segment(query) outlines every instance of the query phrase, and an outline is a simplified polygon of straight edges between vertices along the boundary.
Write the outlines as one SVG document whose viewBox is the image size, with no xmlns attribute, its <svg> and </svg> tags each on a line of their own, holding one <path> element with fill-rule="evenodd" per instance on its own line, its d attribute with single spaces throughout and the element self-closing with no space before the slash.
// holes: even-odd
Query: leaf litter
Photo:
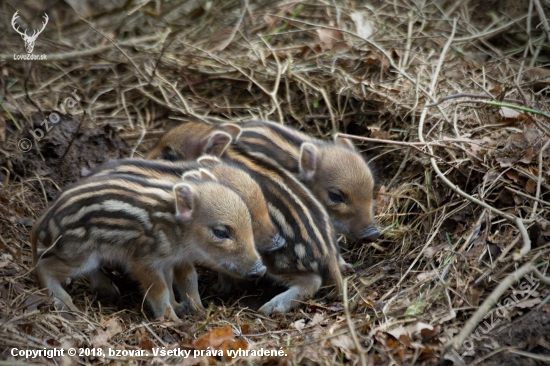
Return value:
<svg viewBox="0 0 550 366">
<path fill-rule="evenodd" d="M 546 272 L 550 258 L 548 214 L 550 187 L 548 98 L 547 42 L 537 40 L 544 34 L 536 10 L 527 23 L 528 6 L 508 0 L 498 4 L 503 13 L 492 13 L 496 1 L 419 4 L 402 0 L 393 3 L 348 1 L 345 6 L 332 2 L 318 4 L 269 1 L 188 3 L 175 1 L 145 3 L 131 10 L 113 3 L 85 2 L 79 13 L 117 42 L 117 47 L 81 21 L 71 8 L 48 4 L 47 12 L 58 16 L 58 29 L 47 27 L 40 38 L 56 45 L 46 52 L 45 43 L 37 42 L 37 50 L 48 53 L 48 65 L 0 59 L 3 86 L 0 96 L 0 301 L 1 348 L 108 347 L 115 349 L 152 349 L 221 350 L 284 349 L 286 357 L 229 358 L 223 357 L 155 358 L 157 364 L 215 364 L 247 362 L 255 364 L 359 364 L 363 353 L 368 364 L 433 364 L 452 359 L 443 345 L 463 328 L 465 323 L 501 280 L 514 270 L 513 254 L 519 251 L 523 239 L 517 226 L 454 192 L 436 173 L 430 159 L 462 190 L 507 214 L 537 219 L 525 228 L 534 249 L 523 260 L 528 261 L 537 253 L 541 272 Z M 359 246 L 342 238 L 344 258 L 355 266 L 349 278 L 349 311 L 360 345 L 351 338 L 342 300 L 328 301 L 325 289 L 295 312 L 264 318 L 254 312 L 278 290 L 262 282 L 258 288 L 245 284 L 228 296 L 219 296 L 210 289 L 216 275 L 200 270 L 200 286 L 208 313 L 174 322 L 163 319 L 152 320 L 134 283 L 123 281 L 121 304 L 110 304 L 95 296 L 82 279 L 67 285 L 82 314 L 58 313 L 33 276 L 28 237 L 33 223 L 64 186 L 80 178 L 108 159 L 145 156 L 157 139 L 180 119 L 206 119 L 216 122 L 256 119 L 283 121 L 320 138 L 328 138 L 335 129 L 370 141 L 354 140 L 377 173 L 376 212 L 383 235 L 377 243 Z M 548 289 L 541 285 L 532 294 L 510 289 L 501 298 L 516 294 L 521 298 L 507 314 L 501 325 L 487 332 L 464 357 L 463 362 L 528 364 L 530 357 L 509 351 L 513 349 L 550 358 Z M 39 142 L 29 133 L 76 88 L 81 96 L 80 107 L 87 114 L 64 115 Z M 425 104 L 434 102 L 423 92 L 435 76 L 437 99 L 463 92 L 473 95 L 447 99 L 426 112 L 424 138 L 433 150 L 418 141 L 418 122 Z M 447 53 L 439 76 L 433 72 L 451 31 L 453 17 L 459 18 L 451 52 Z M 92 364 L 151 362 L 151 358 L 100 358 L 89 356 L 80 361 Z M 481 102 L 508 100 L 542 114 Z M 17 144 L 24 137 L 33 142 L 32 150 L 23 154 Z M 21 53 L 20 42 L 6 43 L 6 55 Z M 45 10 L 29 7 L 22 16 L 28 20 Z M 0 16 L 9 29 L 11 10 Z M 1 352 L 0 359 L 12 363 L 9 353 Z M 75 361 L 64 357 L 59 363 Z"/>
</svg>

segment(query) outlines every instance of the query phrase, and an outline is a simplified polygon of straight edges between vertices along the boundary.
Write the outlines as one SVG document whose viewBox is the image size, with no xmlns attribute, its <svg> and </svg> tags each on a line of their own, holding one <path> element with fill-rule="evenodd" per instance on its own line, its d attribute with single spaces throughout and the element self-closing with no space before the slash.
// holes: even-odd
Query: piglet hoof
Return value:
<svg viewBox="0 0 550 366">
<path fill-rule="evenodd" d="M 355 271 L 352 264 L 345 262 L 341 262 L 343 263 L 339 263 L 340 270 L 342 274 L 346 274 L 347 275 L 355 273 Z"/>
<path fill-rule="evenodd" d="M 178 304 L 174 306 L 174 311 L 179 319 L 185 319 L 187 316 L 189 312 L 187 308 L 186 307 L 179 304 Z"/>
<path fill-rule="evenodd" d="M 67 312 L 80 312 L 80 311 L 70 300 L 70 303 L 66 303 L 60 299 L 56 297 L 52 298 L 55 308 L 63 313 L 59 314 L 64 318 L 68 320 L 76 320 L 76 318 L 69 313 Z"/>
<path fill-rule="evenodd" d="M 188 298 L 187 300 L 182 301 L 179 305 L 183 308 L 185 309 L 186 314 L 196 315 L 199 314 L 203 313 L 206 311 L 202 304 L 197 304 Z"/>
<path fill-rule="evenodd" d="M 274 310 L 273 304 L 270 303 L 272 302 L 269 302 L 265 304 L 257 311 L 260 313 L 264 315 L 269 316 L 272 314 L 273 314 L 273 308 Z"/>
<path fill-rule="evenodd" d="M 163 321 L 169 320 L 174 322 L 178 322 L 181 320 L 180 319 L 176 313 L 175 308 L 171 305 L 166 304 L 165 306 L 164 304 L 164 311 L 159 311 L 160 309 L 153 310 L 154 319 L 158 320 Z"/>
<path fill-rule="evenodd" d="M 292 307 L 288 304 L 279 302 L 280 301 L 273 301 L 273 300 L 263 305 L 258 311 L 260 313 L 264 315 L 269 316 L 275 314 L 279 314 L 288 312 Z"/>
</svg>

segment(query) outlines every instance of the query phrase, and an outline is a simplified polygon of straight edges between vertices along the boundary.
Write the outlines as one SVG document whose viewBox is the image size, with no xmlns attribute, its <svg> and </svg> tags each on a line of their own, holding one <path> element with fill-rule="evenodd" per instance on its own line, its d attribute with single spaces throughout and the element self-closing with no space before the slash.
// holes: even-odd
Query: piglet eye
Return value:
<svg viewBox="0 0 550 366">
<path fill-rule="evenodd" d="M 342 203 L 344 202 L 344 198 L 343 198 L 342 194 L 335 192 L 331 191 L 330 190 L 328 195 L 331 201 L 332 201 L 335 203 Z"/>
<path fill-rule="evenodd" d="M 164 148 L 163 148 L 161 153 L 162 157 L 163 160 L 174 161 L 178 160 L 177 156 L 176 155 L 172 150 L 171 148 L 166 147 Z"/>
<path fill-rule="evenodd" d="M 229 237 L 229 233 L 227 230 L 221 229 L 213 229 L 213 231 L 214 235 L 220 239 L 228 239 Z"/>
</svg>

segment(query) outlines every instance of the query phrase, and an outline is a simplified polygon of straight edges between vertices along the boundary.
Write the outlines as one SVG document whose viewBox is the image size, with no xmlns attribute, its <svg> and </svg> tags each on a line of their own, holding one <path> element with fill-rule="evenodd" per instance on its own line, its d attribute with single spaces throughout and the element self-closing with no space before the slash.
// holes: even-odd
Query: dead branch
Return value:
<svg viewBox="0 0 550 366">
<path fill-rule="evenodd" d="M 354 327 L 352 318 L 350 312 L 348 298 L 348 278 L 344 278 L 343 285 L 343 292 L 344 310 L 348 327 L 350 332 L 350 336 L 351 336 L 356 348 L 358 355 L 359 353 L 361 364 L 362 366 L 366 366 L 367 364 L 365 353 L 358 338 Z"/>
<path fill-rule="evenodd" d="M 468 93 L 457 93 L 459 94 L 455 94 L 449 95 L 439 99 L 436 103 L 427 104 L 424 106 L 425 108 L 432 107 L 436 106 L 447 100 L 466 97 L 469 98 L 492 99 L 494 99 L 494 97 L 489 95 L 478 94 Z M 503 101 L 506 102 L 523 104 L 524 103 L 520 100 L 509 98 L 504 98 Z"/>
</svg>

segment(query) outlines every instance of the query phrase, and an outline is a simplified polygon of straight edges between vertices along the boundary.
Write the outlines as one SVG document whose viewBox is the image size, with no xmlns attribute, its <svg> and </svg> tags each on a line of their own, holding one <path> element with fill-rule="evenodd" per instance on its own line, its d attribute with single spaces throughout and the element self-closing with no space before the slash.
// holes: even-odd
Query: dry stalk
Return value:
<svg viewBox="0 0 550 366">
<path fill-rule="evenodd" d="M 494 99 L 494 97 L 490 95 L 477 94 L 469 93 L 459 93 L 455 94 L 449 95 L 439 99 L 438 101 L 430 104 L 427 104 L 424 106 L 425 108 L 437 106 L 447 100 L 459 98 L 471 98 L 490 99 Z M 509 98 L 505 98 L 501 101 L 512 103 L 524 104 L 524 102 L 520 100 Z"/>
<path fill-rule="evenodd" d="M 546 17 L 544 9 L 541 4 L 539 0 L 533 0 L 535 6 L 537 10 L 538 15 L 546 33 L 546 38 L 550 43 L 550 26 Z"/>
<path fill-rule="evenodd" d="M 344 278 L 343 287 L 343 292 L 344 310 L 350 334 L 354 343 L 360 358 L 361 364 L 362 366 L 366 366 L 367 362 L 366 357 L 360 342 L 355 331 L 349 308 L 348 295 L 348 278 Z"/>
<path fill-rule="evenodd" d="M 536 220 L 537 216 L 537 211 L 541 189 L 544 151 L 550 146 L 550 140 L 550 138 L 541 149 L 539 153 L 539 160 L 537 185 L 536 194 L 531 215 L 531 220 Z M 529 239 L 529 235 L 521 219 L 517 218 L 515 223 L 517 224 L 523 239 L 524 244 L 518 253 L 514 253 L 514 260 L 518 261 L 519 260 L 528 253 L 530 252 L 531 248 L 531 240 Z"/>
<path fill-rule="evenodd" d="M 483 41 L 484 40 L 504 32 L 513 26 L 519 23 L 519 22 L 527 17 L 527 15 L 524 15 L 505 24 L 495 29 L 486 31 L 487 32 L 480 33 L 470 36 L 456 38 L 454 42 L 457 43 L 479 40 Z"/>
</svg>

